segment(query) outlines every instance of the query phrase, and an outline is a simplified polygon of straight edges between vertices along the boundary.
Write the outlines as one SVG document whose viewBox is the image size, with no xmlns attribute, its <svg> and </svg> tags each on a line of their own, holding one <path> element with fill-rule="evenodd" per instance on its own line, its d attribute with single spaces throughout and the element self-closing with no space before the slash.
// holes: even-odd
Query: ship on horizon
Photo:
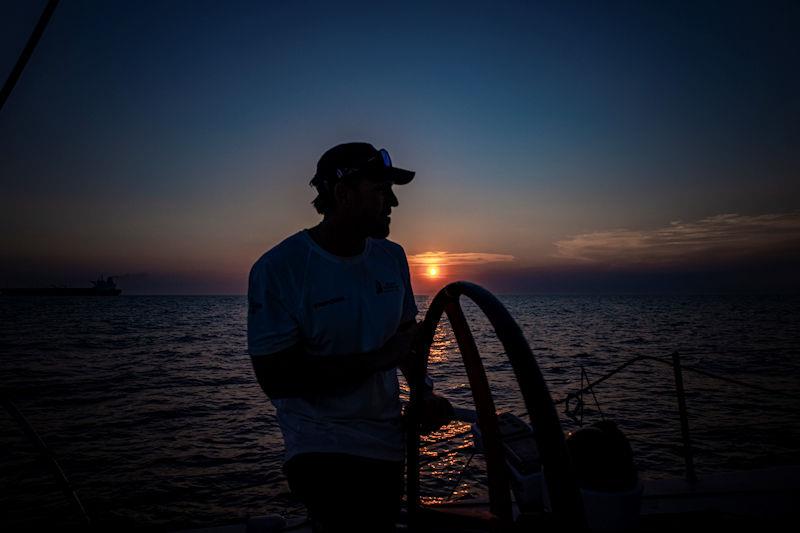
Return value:
<svg viewBox="0 0 800 533">
<path fill-rule="evenodd" d="M 113 275 L 105 279 L 102 275 L 96 280 L 91 282 L 93 287 L 60 287 L 56 286 L 35 288 L 6 288 L 0 289 L 0 294 L 7 296 L 118 296 L 122 291 L 117 288 Z"/>
</svg>

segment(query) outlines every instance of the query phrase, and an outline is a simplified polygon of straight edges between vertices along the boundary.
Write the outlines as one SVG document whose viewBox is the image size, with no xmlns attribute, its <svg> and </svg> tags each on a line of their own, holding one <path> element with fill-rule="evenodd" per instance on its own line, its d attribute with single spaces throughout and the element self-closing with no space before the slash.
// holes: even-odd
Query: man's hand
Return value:
<svg viewBox="0 0 800 533">
<path fill-rule="evenodd" d="M 420 430 L 421 434 L 427 434 L 437 430 L 452 421 L 455 415 L 453 407 L 447 398 L 435 394 L 431 392 L 424 397 L 423 401 L 422 410 L 420 414 Z"/>
<path fill-rule="evenodd" d="M 410 360 L 411 350 L 422 331 L 422 322 L 414 323 L 393 335 L 384 345 L 380 350 L 381 366 L 386 368 L 407 366 Z"/>
</svg>

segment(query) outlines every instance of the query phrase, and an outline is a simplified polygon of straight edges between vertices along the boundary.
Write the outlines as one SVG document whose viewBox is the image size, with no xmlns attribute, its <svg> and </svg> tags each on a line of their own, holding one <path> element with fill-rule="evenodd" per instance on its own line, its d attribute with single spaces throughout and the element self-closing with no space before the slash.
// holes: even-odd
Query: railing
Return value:
<svg viewBox="0 0 800 533">
<path fill-rule="evenodd" d="M 800 397 L 728 377 L 719 375 L 691 366 L 683 365 L 678 351 L 671 353 L 670 359 L 654 356 L 642 355 L 631 358 L 604 375 L 576 391 L 568 394 L 563 398 L 554 402 L 556 405 L 565 404 L 565 413 L 575 420 L 576 413 L 583 408 L 583 394 L 588 393 L 594 394 L 594 388 L 628 367 L 640 361 L 653 361 L 673 368 L 676 395 L 680 420 L 682 444 L 681 452 L 684 458 L 686 479 L 691 483 L 697 482 L 697 478 L 694 463 L 694 455 L 692 447 L 683 377 L 683 372 L 687 371 L 742 387 L 788 398 L 800 403 Z M 569 403 L 577 399 L 576 407 L 572 410 Z"/>
</svg>

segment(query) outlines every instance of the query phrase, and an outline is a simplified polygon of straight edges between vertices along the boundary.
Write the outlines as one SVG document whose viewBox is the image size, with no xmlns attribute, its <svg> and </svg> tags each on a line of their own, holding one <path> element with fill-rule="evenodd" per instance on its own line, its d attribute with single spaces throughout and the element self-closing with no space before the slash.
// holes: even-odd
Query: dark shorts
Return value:
<svg viewBox="0 0 800 533">
<path fill-rule="evenodd" d="M 315 533 L 331 533 L 365 531 L 380 533 L 394 531 L 401 505 L 403 486 L 404 463 L 366 458 L 344 454 L 320 453 L 299 454 L 285 464 L 284 468 L 292 493 L 304 503 L 310 515 Z"/>
</svg>

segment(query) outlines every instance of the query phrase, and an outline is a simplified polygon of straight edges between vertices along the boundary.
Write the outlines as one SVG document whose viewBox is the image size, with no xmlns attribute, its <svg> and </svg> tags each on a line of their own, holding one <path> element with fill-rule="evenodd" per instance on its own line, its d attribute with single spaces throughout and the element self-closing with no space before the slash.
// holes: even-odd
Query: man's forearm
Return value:
<svg viewBox="0 0 800 533">
<path fill-rule="evenodd" d="M 263 390 L 271 399 L 305 396 L 313 394 L 329 394 L 342 391 L 362 382 L 375 372 L 392 368 L 391 360 L 381 349 L 363 353 L 322 356 L 308 354 L 298 347 L 292 350 L 252 359 L 256 375 Z"/>
<path fill-rule="evenodd" d="M 428 396 L 433 394 L 433 381 L 426 372 L 422 384 L 422 391 L 424 396 Z M 409 364 L 403 364 L 399 366 L 399 367 L 407 383 L 411 386 L 412 380 L 412 372 Z"/>
</svg>

